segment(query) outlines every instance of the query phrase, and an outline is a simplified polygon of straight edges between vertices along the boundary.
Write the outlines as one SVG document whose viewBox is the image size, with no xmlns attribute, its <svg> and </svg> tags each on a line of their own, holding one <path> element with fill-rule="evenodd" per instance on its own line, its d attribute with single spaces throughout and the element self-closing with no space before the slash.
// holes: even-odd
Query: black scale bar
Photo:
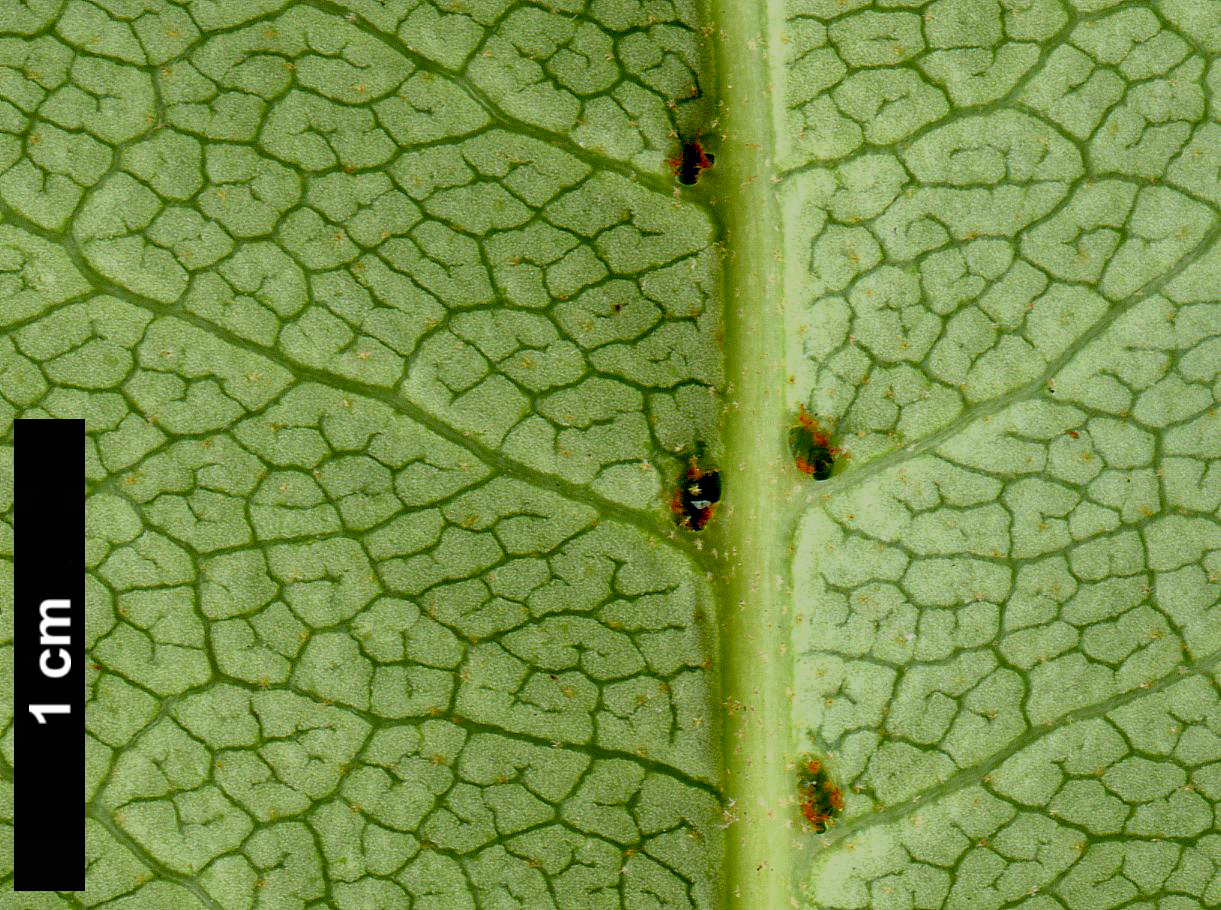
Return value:
<svg viewBox="0 0 1221 910">
<path fill-rule="evenodd" d="M 83 480 L 84 420 L 15 420 L 14 465 L 14 692 L 15 752 L 20 758 L 21 774 L 14 773 L 14 889 L 20 891 L 75 891 L 84 889 L 84 823 L 80 803 L 84 777 L 84 542 Z"/>
</svg>

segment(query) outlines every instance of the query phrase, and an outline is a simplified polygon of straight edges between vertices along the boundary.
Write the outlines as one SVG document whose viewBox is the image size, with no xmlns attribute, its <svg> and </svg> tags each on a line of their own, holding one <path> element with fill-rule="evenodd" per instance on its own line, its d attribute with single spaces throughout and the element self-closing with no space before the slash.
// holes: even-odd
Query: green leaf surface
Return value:
<svg viewBox="0 0 1221 910">
<path fill-rule="evenodd" d="M 0 906 L 29 910 L 510 910 L 1191 910 L 1221 903 L 1221 243 L 1221 14 L 1209 0 L 345 0 L 10 0 L 0 12 L 0 566 L 12 575 L 12 419 L 86 419 L 86 890 L 12 893 L 14 745 L 8 691 L 0 766 Z M 679 529 L 669 505 L 692 455 L 720 468 L 725 494 L 705 532 Z M 803 407 L 841 450 L 831 479 L 816 482 L 794 468 L 787 437 Z M 823 834 L 802 826 L 798 762 L 817 755 L 845 804 Z M 701 139 L 716 163 L 688 188 L 671 174 L 680 139 Z M 12 663 L 11 609 L 6 609 L 0 665 Z"/>
</svg>

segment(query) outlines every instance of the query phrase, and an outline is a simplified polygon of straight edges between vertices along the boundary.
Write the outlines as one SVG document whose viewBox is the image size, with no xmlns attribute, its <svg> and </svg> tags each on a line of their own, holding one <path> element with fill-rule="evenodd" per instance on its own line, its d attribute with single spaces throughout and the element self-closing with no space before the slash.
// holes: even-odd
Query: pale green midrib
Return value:
<svg viewBox="0 0 1221 910">
<path fill-rule="evenodd" d="M 726 560 L 718 591 L 725 721 L 723 756 L 727 805 L 725 899 L 726 910 L 778 910 L 789 907 L 792 877 L 786 764 L 789 727 L 788 589 L 785 583 L 787 546 L 777 514 L 781 486 L 788 478 L 782 441 L 785 403 L 780 211 L 776 196 L 770 70 L 766 54 L 769 18 L 766 1 L 713 0 L 722 143 L 713 177 L 728 250 L 725 272 L 727 414 L 723 470 L 725 498 L 715 531 Z"/>
</svg>

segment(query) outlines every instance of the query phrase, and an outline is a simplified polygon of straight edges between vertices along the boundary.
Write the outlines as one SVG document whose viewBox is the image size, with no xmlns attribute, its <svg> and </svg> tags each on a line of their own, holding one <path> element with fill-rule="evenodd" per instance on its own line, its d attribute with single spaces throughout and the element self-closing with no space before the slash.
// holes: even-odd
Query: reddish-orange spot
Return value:
<svg viewBox="0 0 1221 910">
<path fill-rule="evenodd" d="M 790 447 L 793 453 L 795 465 L 801 472 L 821 480 L 830 476 L 833 463 L 836 458 L 841 456 L 841 450 L 831 442 L 830 434 L 821 427 L 817 418 L 808 412 L 802 403 L 797 416 L 797 424 L 790 429 L 789 436 Z"/>
<path fill-rule="evenodd" d="M 831 444 L 829 434 L 822 429 L 817 418 L 806 410 L 805 405 L 801 404 L 799 408 L 798 423 L 809 434 L 811 439 L 815 444 L 827 448 L 833 455 L 838 454 L 840 450 Z"/>
<path fill-rule="evenodd" d="M 811 756 L 803 757 L 799 765 L 798 791 L 799 795 L 799 804 L 805 830 L 821 834 L 829 827 L 834 817 L 843 811 L 843 795 L 823 767 L 820 760 Z"/>
</svg>

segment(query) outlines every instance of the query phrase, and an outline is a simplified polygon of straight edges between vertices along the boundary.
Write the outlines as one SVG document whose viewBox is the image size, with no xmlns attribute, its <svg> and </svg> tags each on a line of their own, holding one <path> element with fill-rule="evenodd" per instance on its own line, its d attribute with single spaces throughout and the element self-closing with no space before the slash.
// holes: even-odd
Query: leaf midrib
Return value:
<svg viewBox="0 0 1221 910">
<path fill-rule="evenodd" d="M 726 395 L 725 457 L 722 468 L 728 498 L 715 530 L 727 560 L 717 587 L 721 658 L 722 703 L 726 709 L 723 730 L 723 762 L 727 811 L 724 907 L 735 910 L 789 907 L 792 877 L 787 765 L 791 726 L 788 714 L 791 671 L 788 643 L 791 587 L 783 518 L 783 496 L 792 480 L 782 440 L 787 410 L 783 334 L 783 237 L 774 154 L 776 139 L 767 51 L 773 21 L 767 1 L 713 0 L 711 14 L 716 25 L 722 147 L 713 173 L 729 251 L 724 276 Z"/>
</svg>

